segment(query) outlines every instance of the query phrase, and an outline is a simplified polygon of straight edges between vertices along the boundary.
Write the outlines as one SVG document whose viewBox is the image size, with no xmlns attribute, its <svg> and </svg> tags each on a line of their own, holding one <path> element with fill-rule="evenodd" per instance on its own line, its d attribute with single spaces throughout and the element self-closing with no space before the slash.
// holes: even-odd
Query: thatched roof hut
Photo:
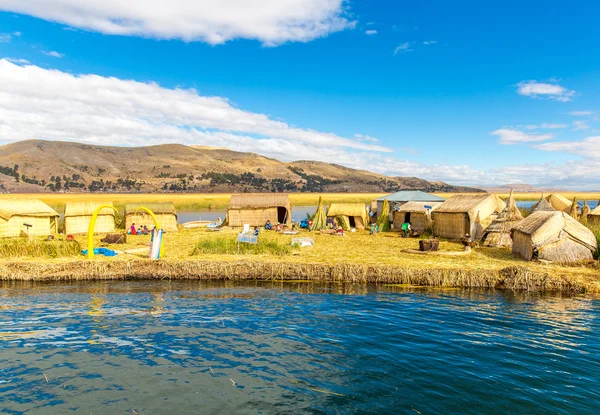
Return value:
<svg viewBox="0 0 600 415">
<path fill-rule="evenodd" d="M 133 223 L 135 223 L 136 229 L 145 226 L 152 230 L 155 225 L 153 219 L 149 214 L 139 208 L 144 207 L 152 211 L 160 224 L 162 229 L 166 232 L 178 232 L 177 219 L 177 213 L 174 204 L 171 202 L 164 202 L 160 203 L 126 203 L 124 212 L 126 229 L 129 229 Z"/>
<path fill-rule="evenodd" d="M 590 214 L 591 210 L 588 204 L 587 205 L 587 201 L 584 201 L 584 202 L 581 215 L 583 220 L 587 220 L 587 219 Z"/>
<path fill-rule="evenodd" d="M 589 213 L 587 217 L 588 223 L 593 224 L 600 224 L 600 203 L 599 201 L 599 205 Z"/>
<path fill-rule="evenodd" d="M 434 234 L 439 237 L 450 239 L 461 239 L 468 233 L 474 240 L 478 240 L 483 235 L 483 231 L 490 225 L 492 221 L 507 205 L 493 194 L 473 194 L 471 195 L 456 195 L 447 200 L 438 207 L 432 214 L 434 225 Z"/>
<path fill-rule="evenodd" d="M 112 202 L 106 201 L 84 201 L 80 202 L 72 202 L 66 203 L 65 207 L 64 224 L 66 234 L 83 234 L 88 232 L 89 226 L 92 216 L 96 209 L 103 205 L 113 206 Z M 115 210 L 108 208 L 104 208 L 98 214 L 95 227 L 95 232 L 100 233 L 106 233 L 115 231 Z"/>
<path fill-rule="evenodd" d="M 380 232 L 388 232 L 391 230 L 390 211 L 390 207 L 387 198 L 383 203 L 381 214 L 378 218 L 376 223 Z"/>
<path fill-rule="evenodd" d="M 549 212 L 556 211 L 556 209 L 545 199 L 543 193 L 542 196 L 540 200 L 532 207 L 531 212 L 532 213 L 540 211 L 544 211 Z"/>
<path fill-rule="evenodd" d="M 433 228 L 433 224 L 431 216 L 431 212 L 435 210 L 442 205 L 442 202 L 408 202 L 397 208 L 393 213 L 393 229 L 397 230 L 401 229 L 402 224 L 406 222 L 410 222 L 412 228 L 420 233 Z"/>
<path fill-rule="evenodd" d="M 327 217 L 325 211 L 324 205 L 321 197 L 319 197 L 318 207 L 313 218 L 312 223 L 310 230 L 313 231 L 319 231 L 327 228 Z"/>
<path fill-rule="evenodd" d="M 570 205 L 569 214 L 570 216 L 577 220 L 579 219 L 579 210 L 576 198 L 573 198 L 573 201 L 571 207 Z"/>
<path fill-rule="evenodd" d="M 333 203 L 329 208 L 327 214 L 328 217 L 333 217 L 337 219 L 340 226 L 360 229 L 364 229 L 368 222 L 367 210 L 365 204 L 357 203 Z"/>
<path fill-rule="evenodd" d="M 399 191 L 382 197 L 376 200 L 377 204 L 377 218 L 381 215 L 384 200 L 387 200 L 390 206 L 391 211 L 404 204 L 410 202 L 417 202 L 440 203 L 445 201 L 445 199 L 435 195 L 421 191 L 409 190 L 411 191 Z"/>
<path fill-rule="evenodd" d="M 539 259 L 562 263 L 566 263 L 593 259 L 593 253 L 597 248 L 596 236 L 586 227 L 566 213 L 557 211 L 555 212 L 535 212 L 519 223 L 513 230 L 513 252 L 528 260 Z"/>
<path fill-rule="evenodd" d="M 45 236 L 57 232 L 57 223 L 59 215 L 55 210 L 39 200 L 17 199 L 0 199 L 0 237 L 37 236 Z M 32 225 L 29 227 L 24 225 Z"/>
<path fill-rule="evenodd" d="M 512 243 L 511 230 L 521 222 L 524 218 L 520 211 L 517 207 L 514 198 L 512 190 L 507 201 L 507 206 L 487 228 L 484 233 L 482 240 L 483 246 L 494 247 L 511 247 Z"/>
<path fill-rule="evenodd" d="M 556 193 L 552 193 L 545 198 L 552 206 L 555 210 L 559 211 L 563 211 L 569 213 L 572 203 L 570 200 L 560 194 Z"/>
<path fill-rule="evenodd" d="M 279 223 L 289 225 L 291 225 L 292 220 L 291 213 L 291 207 L 288 194 L 235 194 L 231 196 L 228 211 L 228 220 L 230 226 L 237 227 L 247 224 L 251 226 L 263 226 L 268 220 L 273 224 Z"/>
</svg>

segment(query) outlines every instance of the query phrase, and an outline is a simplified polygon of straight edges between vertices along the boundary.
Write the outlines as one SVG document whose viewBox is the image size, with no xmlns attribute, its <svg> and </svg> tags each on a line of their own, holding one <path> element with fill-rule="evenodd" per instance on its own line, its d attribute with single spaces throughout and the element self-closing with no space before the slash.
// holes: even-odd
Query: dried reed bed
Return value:
<svg viewBox="0 0 600 415">
<path fill-rule="evenodd" d="M 32 238 L 29 240 L 26 238 L 2 238 L 0 241 L 0 258 L 20 258 L 24 257 L 35 258 L 49 258 L 76 257 L 80 255 L 80 246 L 78 242 L 74 241 L 50 241 Z"/>
</svg>

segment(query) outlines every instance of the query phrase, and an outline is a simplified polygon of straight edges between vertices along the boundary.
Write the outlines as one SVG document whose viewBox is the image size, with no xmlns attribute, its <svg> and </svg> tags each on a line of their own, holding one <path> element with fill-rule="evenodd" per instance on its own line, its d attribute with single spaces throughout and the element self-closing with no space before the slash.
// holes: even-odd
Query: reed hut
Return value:
<svg viewBox="0 0 600 415">
<path fill-rule="evenodd" d="M 171 202 L 164 202 L 162 203 L 126 203 L 124 212 L 126 229 L 129 229 L 134 222 L 137 230 L 140 227 L 147 226 L 150 230 L 155 226 L 154 221 L 149 214 L 139 208 L 144 207 L 152 211 L 160 224 L 164 232 L 178 232 L 177 219 L 177 213 L 174 204 Z"/>
<path fill-rule="evenodd" d="M 70 202 L 65 205 L 64 225 L 66 234 L 83 234 L 88 232 L 92 216 L 96 209 L 103 205 L 108 205 L 113 206 L 112 202 L 92 201 L 85 201 L 81 202 Z M 113 209 L 108 208 L 104 208 L 98 214 L 95 227 L 95 232 L 100 233 L 108 233 L 115 231 L 115 213 Z"/>
<path fill-rule="evenodd" d="M 383 204 L 381 214 L 378 218 L 376 223 L 380 232 L 388 232 L 391 230 L 390 209 L 389 203 L 387 199 L 383 201 Z"/>
<path fill-rule="evenodd" d="M 552 193 L 545 198 L 551 205 L 555 210 L 564 212 L 569 213 L 571 208 L 572 202 L 568 199 L 560 194 L 556 193 Z"/>
<path fill-rule="evenodd" d="M 349 228 L 364 229 L 369 222 L 368 221 L 366 206 L 360 203 L 332 203 L 328 211 L 326 216 L 336 218 L 339 225 L 345 228 Z"/>
<path fill-rule="evenodd" d="M 384 196 L 376 200 L 377 204 L 377 217 L 381 216 L 384 201 L 387 200 L 389 204 L 391 213 L 397 208 L 408 202 L 424 202 L 431 203 L 438 202 L 440 203 L 445 201 L 445 199 L 432 194 L 421 191 L 399 191 L 385 196 Z M 394 217 L 389 217 L 392 222 Z"/>
<path fill-rule="evenodd" d="M 231 196 L 228 211 L 228 216 L 229 226 L 236 227 L 240 227 L 246 224 L 253 226 L 263 226 L 268 220 L 273 224 L 280 223 L 290 226 L 292 222 L 291 213 L 291 207 L 288 194 L 235 194 Z"/>
<path fill-rule="evenodd" d="M 543 212 L 539 211 L 532 214 L 519 223 L 513 230 L 513 253 L 519 255 L 527 260 L 538 259 L 562 263 L 566 263 L 593 259 L 593 253 L 597 248 L 597 242 L 593 232 L 565 212 Z"/>
<path fill-rule="evenodd" d="M 400 230 L 403 223 L 410 222 L 413 229 L 422 234 L 426 230 L 433 230 L 432 212 L 441 206 L 442 202 L 408 202 L 397 208 L 393 214 L 393 230 Z"/>
<path fill-rule="evenodd" d="M 584 202 L 581 215 L 582 219 L 583 220 L 587 221 L 588 217 L 590 214 L 591 210 L 588 204 L 587 205 L 587 201 L 584 201 Z"/>
<path fill-rule="evenodd" d="M 556 209 L 545 199 L 543 193 L 542 196 L 540 200 L 532 207 L 531 212 L 532 213 L 540 211 L 544 211 L 549 212 L 556 211 Z"/>
<path fill-rule="evenodd" d="M 599 205 L 588 214 L 587 219 L 588 223 L 591 224 L 600 225 L 600 202 Z"/>
<path fill-rule="evenodd" d="M 450 239 L 461 239 L 468 233 L 474 240 L 478 240 L 482 236 L 484 231 L 501 211 L 506 207 L 505 203 L 493 194 L 474 194 L 472 195 L 456 195 L 447 200 L 439 206 L 436 210 L 432 212 L 432 217 L 434 224 L 434 234 L 439 237 Z"/>
<path fill-rule="evenodd" d="M 11 199 L 0 199 L 0 237 L 39 236 L 46 236 L 57 232 L 57 225 L 59 214 L 53 209 L 39 200 Z"/>
<path fill-rule="evenodd" d="M 570 216 L 577 220 L 579 219 L 579 210 L 576 198 L 573 198 L 573 201 L 571 207 L 570 205 L 569 214 Z"/>
<path fill-rule="evenodd" d="M 512 190 L 508 199 L 506 208 L 498 215 L 486 229 L 482 238 L 482 242 L 484 246 L 493 247 L 512 247 L 512 229 L 520 223 L 524 218 L 520 211 L 517 207 L 514 198 Z"/>
</svg>

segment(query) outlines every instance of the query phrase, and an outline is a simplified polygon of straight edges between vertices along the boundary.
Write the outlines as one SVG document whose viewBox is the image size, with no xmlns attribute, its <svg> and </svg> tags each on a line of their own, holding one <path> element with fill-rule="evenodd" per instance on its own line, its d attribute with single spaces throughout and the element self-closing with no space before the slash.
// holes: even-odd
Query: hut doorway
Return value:
<svg viewBox="0 0 600 415">
<path fill-rule="evenodd" d="M 277 220 L 278 222 L 283 224 L 287 223 L 288 219 L 288 210 L 284 207 L 277 207 Z"/>
<path fill-rule="evenodd" d="M 406 212 L 405 215 L 405 223 L 410 223 L 411 221 L 411 212 Z"/>
<path fill-rule="evenodd" d="M 355 217 L 351 216 L 349 218 L 349 224 L 350 228 L 356 228 L 356 222 Z"/>
</svg>

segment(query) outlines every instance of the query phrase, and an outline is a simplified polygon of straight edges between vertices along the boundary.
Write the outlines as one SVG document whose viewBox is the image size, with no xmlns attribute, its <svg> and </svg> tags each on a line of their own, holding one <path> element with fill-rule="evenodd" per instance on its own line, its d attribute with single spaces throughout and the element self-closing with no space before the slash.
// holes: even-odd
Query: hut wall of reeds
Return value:
<svg viewBox="0 0 600 415">
<path fill-rule="evenodd" d="M 335 218 L 340 226 L 360 229 L 364 229 L 369 222 L 365 204 L 357 203 L 332 203 L 328 210 L 327 216 Z"/>
<path fill-rule="evenodd" d="M 538 259 L 561 263 L 567 263 L 593 259 L 593 253 L 597 248 L 597 242 L 594 234 L 586 227 L 566 213 L 557 211 L 555 212 L 535 212 L 519 223 L 513 230 L 513 253 L 517 254 L 527 260 Z"/>
<path fill-rule="evenodd" d="M 393 214 L 394 221 L 393 222 L 393 230 L 399 231 L 403 223 L 407 221 L 411 223 L 411 228 L 421 233 L 427 230 L 433 230 L 433 223 L 431 213 L 439 207 L 443 202 L 408 202 L 397 208 Z M 426 206 L 431 207 L 431 209 L 426 208 Z"/>
<path fill-rule="evenodd" d="M 100 201 L 85 201 L 81 202 L 70 202 L 65 204 L 65 214 L 64 219 L 65 233 L 70 234 L 83 234 L 88 232 L 92 216 L 95 210 L 102 205 L 106 205 L 113 206 L 112 202 L 108 201 L 104 202 Z M 115 213 L 113 209 L 108 208 L 104 208 L 98 214 L 95 227 L 95 232 L 100 233 L 108 233 L 115 231 Z"/>
<path fill-rule="evenodd" d="M 512 191 L 507 201 L 507 206 L 492 222 L 485 230 L 482 239 L 483 246 L 494 247 L 511 247 L 513 242 L 511 234 L 513 228 L 519 224 L 523 219 L 523 217 L 516 205 Z"/>
<path fill-rule="evenodd" d="M 55 210 L 39 200 L 9 199 L 0 199 L 0 237 L 39 236 L 46 236 L 57 232 L 57 223 L 59 215 Z M 29 228 L 23 224 L 31 225 Z"/>
<path fill-rule="evenodd" d="M 507 205 L 493 194 L 478 194 L 476 195 L 455 195 L 440 205 L 436 210 L 432 212 L 432 217 L 434 224 L 434 234 L 439 237 L 449 239 L 461 239 L 468 233 L 474 240 L 477 240 L 483 236 L 483 232 L 491 223 L 495 219 L 495 215 L 499 214 Z"/>
<path fill-rule="evenodd" d="M 146 225 L 150 230 L 155 226 L 154 221 L 148 213 L 138 208 L 144 207 L 152 211 L 160 224 L 162 229 L 166 232 L 178 232 L 177 219 L 177 215 L 175 207 L 172 202 L 163 202 L 159 203 L 126 203 L 124 212 L 126 229 L 129 229 L 134 222 L 137 229 Z"/>
<path fill-rule="evenodd" d="M 292 222 L 290 201 L 288 194 L 235 194 L 231 196 L 228 211 L 228 218 L 229 226 L 236 227 L 240 227 L 246 224 L 253 226 L 263 226 L 269 220 L 272 224 L 281 223 L 289 226 Z"/>
</svg>

